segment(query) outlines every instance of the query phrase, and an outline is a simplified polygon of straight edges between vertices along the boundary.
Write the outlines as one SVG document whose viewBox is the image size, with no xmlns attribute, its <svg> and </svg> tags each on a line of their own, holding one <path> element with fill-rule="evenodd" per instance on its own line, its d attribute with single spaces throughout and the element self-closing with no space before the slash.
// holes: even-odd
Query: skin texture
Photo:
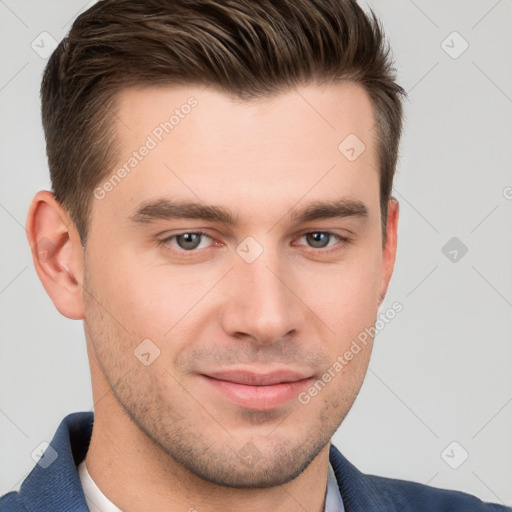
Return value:
<svg viewBox="0 0 512 512">
<path fill-rule="evenodd" d="M 58 310 L 67 317 L 84 320 L 95 404 L 95 425 L 86 461 L 89 472 L 105 495 L 124 511 L 149 510 L 323 510 L 330 439 L 347 414 L 363 382 L 371 352 L 371 342 L 306 405 L 295 396 L 275 406 L 234 402 L 203 376 L 216 371 L 238 370 L 260 375 L 287 368 L 310 378 L 300 390 L 307 390 L 350 346 L 359 333 L 374 323 L 392 273 L 395 257 L 399 203 L 389 201 L 386 244 L 382 244 L 374 115 L 368 95 L 356 84 L 307 85 L 256 101 L 233 100 L 221 92 L 202 87 L 165 87 L 123 91 L 119 97 L 116 129 L 122 157 L 114 171 L 123 165 L 160 123 L 194 96 L 197 103 L 120 182 L 100 198 L 94 198 L 86 250 L 82 248 L 74 225 L 50 192 L 41 191 L 34 197 L 26 224 L 31 247 L 43 239 L 52 241 L 44 257 L 34 250 L 34 263 L 42 283 Z M 228 208 L 237 221 L 235 225 L 199 219 L 162 219 L 149 223 L 134 223 L 129 218 L 143 201 L 165 198 Z M 291 214 L 315 201 L 336 201 L 343 198 L 364 203 L 368 215 L 323 219 L 299 223 L 291 220 Z M 337 147 L 350 133 L 358 136 L 367 149 L 352 162 Z M 197 249 L 186 252 L 176 235 L 200 230 L 206 233 Z M 251 236 L 263 252 L 250 264 L 237 252 Z M 348 243 L 328 235 L 325 249 L 306 234 L 327 231 L 350 238 Z M 133 354 L 144 339 L 149 357 L 155 360 L 146 366 Z"/>
</svg>

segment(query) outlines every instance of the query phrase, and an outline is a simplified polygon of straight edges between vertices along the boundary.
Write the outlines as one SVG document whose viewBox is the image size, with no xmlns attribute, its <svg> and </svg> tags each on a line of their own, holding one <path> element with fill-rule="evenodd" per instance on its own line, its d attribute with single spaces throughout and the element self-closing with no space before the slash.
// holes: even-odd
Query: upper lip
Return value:
<svg viewBox="0 0 512 512">
<path fill-rule="evenodd" d="M 239 384 L 258 386 L 273 385 L 283 383 L 295 382 L 311 378 L 312 377 L 311 373 L 307 374 L 307 373 L 295 371 L 288 369 L 279 369 L 271 372 L 260 373 L 244 370 L 229 370 L 209 372 L 204 374 L 207 377 Z"/>
</svg>

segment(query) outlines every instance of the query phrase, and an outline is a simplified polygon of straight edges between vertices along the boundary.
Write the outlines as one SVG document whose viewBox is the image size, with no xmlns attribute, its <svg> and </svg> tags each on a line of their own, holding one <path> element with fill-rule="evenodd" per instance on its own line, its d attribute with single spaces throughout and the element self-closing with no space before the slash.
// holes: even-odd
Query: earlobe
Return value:
<svg viewBox="0 0 512 512">
<path fill-rule="evenodd" d="M 56 200 L 53 194 L 48 191 L 40 191 L 34 196 L 28 212 L 26 223 L 26 233 L 32 252 L 35 269 L 46 291 L 60 313 L 71 319 L 83 319 L 84 315 L 82 290 L 83 276 L 83 250 L 77 230 L 66 211 Z"/>
<path fill-rule="evenodd" d="M 388 203 L 388 208 L 386 224 L 386 239 L 383 251 L 383 255 L 381 277 L 381 283 L 379 292 L 378 305 L 380 306 L 385 297 L 390 280 L 393 272 L 396 255 L 397 245 L 397 237 L 399 213 L 399 204 L 397 198 L 391 197 Z"/>
</svg>

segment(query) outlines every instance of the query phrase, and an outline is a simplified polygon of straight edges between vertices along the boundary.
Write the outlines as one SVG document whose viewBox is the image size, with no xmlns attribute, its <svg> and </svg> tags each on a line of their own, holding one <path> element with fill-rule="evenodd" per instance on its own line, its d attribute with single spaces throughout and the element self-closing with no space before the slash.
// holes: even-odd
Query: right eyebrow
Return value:
<svg viewBox="0 0 512 512">
<path fill-rule="evenodd" d="M 229 225 L 235 225 L 237 221 L 237 216 L 225 208 L 211 205 L 205 205 L 197 202 L 189 201 L 176 201 L 165 198 L 158 198 L 158 199 L 142 202 L 129 217 L 130 222 L 141 224 L 148 224 L 160 220 L 185 219 L 195 219 L 213 222 L 217 222 Z"/>
</svg>

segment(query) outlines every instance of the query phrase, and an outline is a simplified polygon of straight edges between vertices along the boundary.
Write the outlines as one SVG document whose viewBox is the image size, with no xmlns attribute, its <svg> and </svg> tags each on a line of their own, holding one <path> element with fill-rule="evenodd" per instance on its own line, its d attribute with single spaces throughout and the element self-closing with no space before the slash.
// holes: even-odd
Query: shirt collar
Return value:
<svg viewBox="0 0 512 512">
<path fill-rule="evenodd" d="M 329 462 L 328 474 L 328 478 L 324 512 L 344 512 L 345 510 L 343 502 L 337 481 L 334 471 L 331 464 Z"/>
<path fill-rule="evenodd" d="M 122 510 L 109 500 L 99 488 L 90 475 L 86 466 L 85 459 L 78 466 L 78 471 L 88 508 L 89 508 L 90 512 L 122 512 Z"/>
<path fill-rule="evenodd" d="M 78 465 L 78 472 L 88 507 L 91 512 L 123 512 L 106 497 L 93 480 L 88 471 L 84 460 Z M 329 462 L 328 473 L 328 477 L 325 502 L 324 512 L 343 512 L 345 511 L 341 495 L 339 489 L 334 471 L 331 464 Z"/>
</svg>

